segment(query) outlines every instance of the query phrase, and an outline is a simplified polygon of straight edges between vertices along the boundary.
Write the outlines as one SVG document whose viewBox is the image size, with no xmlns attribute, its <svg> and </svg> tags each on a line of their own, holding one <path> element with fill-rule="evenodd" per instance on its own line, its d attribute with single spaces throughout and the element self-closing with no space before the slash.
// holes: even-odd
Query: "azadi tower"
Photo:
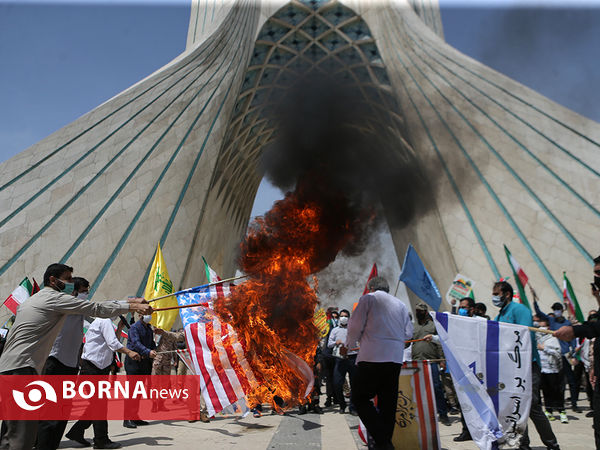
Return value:
<svg viewBox="0 0 600 450">
<path fill-rule="evenodd" d="M 600 226 L 600 125 L 563 107 L 451 48 L 444 41 L 437 0 L 341 1 L 276 1 L 242 0 L 223 2 L 193 0 L 186 50 L 166 66 L 50 136 L 0 165 L 0 290 L 6 298 L 26 274 L 40 279 L 47 264 L 59 261 L 75 266 L 76 273 L 91 280 L 95 300 L 141 293 L 159 241 L 176 288 L 204 282 L 201 254 L 223 275 L 233 275 L 238 243 L 246 230 L 255 194 L 262 178 L 258 163 L 262 148 L 273 138 L 274 129 L 259 114 L 270 94 L 298 72 L 336 72 L 356 82 L 398 126 L 398 148 L 410 148 L 421 160 L 439 164 L 436 208 L 404 230 L 391 229 L 397 254 L 402 260 L 408 241 L 413 243 L 443 292 L 458 272 L 476 280 L 475 294 L 487 301 L 492 281 L 511 274 L 503 249 L 506 244 L 540 294 L 544 308 L 562 297 L 562 272 L 566 269 L 585 312 L 595 304 L 589 293 L 592 258 L 600 254 L 597 231 Z"/>
</svg>

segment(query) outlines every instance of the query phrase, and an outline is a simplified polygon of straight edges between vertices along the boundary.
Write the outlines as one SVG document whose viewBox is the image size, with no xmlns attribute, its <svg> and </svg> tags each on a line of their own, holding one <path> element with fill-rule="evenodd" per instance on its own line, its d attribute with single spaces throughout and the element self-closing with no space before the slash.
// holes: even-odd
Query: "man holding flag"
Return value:
<svg viewBox="0 0 600 450">
<path fill-rule="evenodd" d="M 539 363 L 539 357 L 535 343 L 535 334 L 531 331 L 532 353 L 532 371 L 531 375 L 532 391 L 532 397 L 529 417 L 533 422 L 538 432 L 543 443 L 550 450 L 556 450 L 560 448 L 559 446 L 548 419 L 542 409 L 539 390 L 540 392 L 541 371 Z M 499 281 L 494 284 L 492 292 L 492 301 L 495 306 L 500 308 L 499 314 L 495 320 L 500 322 L 532 326 L 532 317 L 530 309 L 525 305 L 513 302 L 513 288 L 507 281 Z M 521 440 L 519 449 L 523 450 L 530 450 L 530 442 L 527 427 Z"/>
<path fill-rule="evenodd" d="M 579 387 L 574 375 L 568 356 L 570 353 L 575 351 L 576 343 L 574 339 L 568 342 L 560 341 L 562 362 L 561 377 L 561 394 L 564 398 L 565 385 L 564 380 L 565 376 L 568 382 L 571 396 L 571 404 L 574 412 L 580 412 L 577 403 L 579 395 Z M 530 286 L 534 299 L 534 305 L 535 311 L 539 318 L 547 322 L 550 330 L 555 331 L 564 326 L 571 326 L 572 324 L 563 314 L 564 311 L 562 303 L 556 302 L 551 307 L 554 316 L 549 316 L 540 310 L 537 300 L 537 296 Z"/>
<path fill-rule="evenodd" d="M 577 326 L 564 326 L 554 332 L 554 336 L 563 341 L 572 341 L 575 337 L 582 338 L 582 337 L 591 339 L 600 337 L 600 322 L 588 322 Z M 593 417 L 595 442 L 596 448 L 600 448 L 600 407 L 595 406 L 600 404 L 600 383 L 596 381 L 593 395 L 594 413 Z M 597 299 L 600 305 L 600 255 L 593 260 L 594 265 L 593 270 L 594 281 L 592 284 L 592 295 Z M 594 350 L 594 369 L 600 372 L 600 356 Z"/>
</svg>

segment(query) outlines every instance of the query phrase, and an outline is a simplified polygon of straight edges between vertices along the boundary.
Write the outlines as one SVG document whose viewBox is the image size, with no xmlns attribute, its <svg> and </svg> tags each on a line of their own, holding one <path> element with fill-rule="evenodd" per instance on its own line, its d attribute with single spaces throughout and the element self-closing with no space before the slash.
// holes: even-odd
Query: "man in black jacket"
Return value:
<svg viewBox="0 0 600 450">
<path fill-rule="evenodd" d="M 600 322 L 589 322 L 576 326 L 564 326 L 554 332 L 554 336 L 564 341 L 568 341 L 572 340 L 576 337 L 581 338 L 596 338 L 600 337 Z M 593 423 L 596 448 L 600 450 L 600 406 L 600 389 L 600 383 L 596 383 L 594 390 L 592 403 L 595 407 L 593 413 Z M 596 299 L 600 306 L 600 255 L 594 259 L 594 283 L 592 283 L 592 294 Z M 597 338 L 593 349 L 594 355 L 594 373 L 600 373 L 600 339 Z"/>
</svg>

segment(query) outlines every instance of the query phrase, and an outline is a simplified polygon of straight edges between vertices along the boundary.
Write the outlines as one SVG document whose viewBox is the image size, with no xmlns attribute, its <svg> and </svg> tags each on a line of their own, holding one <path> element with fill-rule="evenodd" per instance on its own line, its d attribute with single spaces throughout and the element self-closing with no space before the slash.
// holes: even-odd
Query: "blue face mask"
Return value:
<svg viewBox="0 0 600 450">
<path fill-rule="evenodd" d="M 466 308 L 459 308 L 458 313 L 461 316 L 469 316 L 468 311 Z"/>
</svg>

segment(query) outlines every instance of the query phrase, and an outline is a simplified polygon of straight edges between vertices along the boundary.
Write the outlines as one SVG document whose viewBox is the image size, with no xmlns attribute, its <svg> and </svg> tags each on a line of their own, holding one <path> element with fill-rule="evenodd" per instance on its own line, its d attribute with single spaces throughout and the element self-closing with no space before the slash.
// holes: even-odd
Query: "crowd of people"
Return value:
<svg viewBox="0 0 600 450">
<path fill-rule="evenodd" d="M 322 384 L 325 389 L 325 408 L 337 407 L 340 413 L 358 414 L 368 431 L 370 448 L 393 449 L 391 441 L 394 427 L 399 374 L 403 362 L 408 359 L 429 361 L 439 422 L 444 425 L 450 425 L 449 414 L 461 414 L 463 429 L 454 441 L 469 441 L 471 437 L 463 418 L 450 375 L 446 369 L 444 355 L 428 305 L 421 302 L 416 305 L 414 320 L 408 306 L 389 293 L 389 285 L 383 277 L 375 277 L 368 282 L 368 293 L 360 298 L 353 311 L 331 307 L 327 311 L 328 327 L 314 359 L 315 388 L 308 404 L 300 407 L 299 414 L 324 412 L 319 403 Z M 125 354 L 125 372 L 130 375 L 171 374 L 176 366 L 173 351 L 186 347 L 183 330 L 167 331 L 150 326 L 152 309 L 143 299 L 131 298 L 126 300 L 94 303 L 87 300 L 90 284 L 86 279 L 72 276 L 73 268 L 62 264 L 51 264 L 44 273 L 44 288 L 21 305 L 0 356 L 0 374 L 49 375 L 106 375 L 121 365 L 117 354 Z M 492 303 L 500 310 L 493 320 L 539 328 L 540 332 L 532 332 L 532 398 L 530 416 L 543 443 L 549 449 L 560 449 L 550 422 L 568 423 L 567 401 L 572 414 L 584 414 L 579 406 L 581 392 L 586 392 L 590 410 L 585 416 L 593 417 L 596 448 L 600 448 L 600 384 L 595 382 L 600 362 L 600 324 L 596 310 L 589 311 L 586 323 L 580 324 L 566 314 L 562 303 L 556 302 L 549 313 L 542 312 L 536 292 L 532 289 L 534 313 L 526 306 L 514 300 L 513 288 L 507 281 L 498 281 L 492 287 Z M 24 421 L 4 420 L 2 424 L 0 448 L 48 450 L 58 448 L 68 421 Z M 120 448 L 120 444 L 109 439 L 107 420 L 78 420 L 64 436 L 85 446 L 92 445 L 85 437 L 85 431 L 92 425 L 94 448 Z M 471 298 L 464 298 L 452 307 L 452 314 L 490 320 L 485 304 L 476 302 Z M 130 403 L 123 426 L 128 428 L 149 425 L 138 417 L 138 406 Z M 594 278 L 592 293 L 600 306 L 600 256 L 594 260 Z M 520 449 L 529 450 L 529 436 L 527 430 L 520 441 Z M 85 316 L 97 317 L 88 328 L 83 345 Z M 122 314 L 138 313 L 139 319 L 128 324 Z M 208 422 L 205 406 L 200 402 L 200 420 Z M 126 347 L 121 343 L 121 332 L 126 326 L 128 334 Z M 162 411 L 165 405 L 157 400 L 152 407 L 153 411 Z M 176 373 L 185 375 L 187 367 L 180 363 Z M 255 416 L 261 416 L 261 404 L 253 409 Z M 111 318 L 120 317 L 116 330 Z M 371 401 L 376 395 L 378 399 L 377 408 Z"/>
<path fill-rule="evenodd" d="M 369 293 L 362 297 L 352 315 L 348 310 L 331 307 L 327 310 L 329 330 L 319 350 L 319 374 L 326 391 L 325 408 L 337 404 L 342 414 L 347 408 L 343 387 L 348 373 L 350 396 L 349 412 L 360 416 L 371 436 L 370 448 L 392 449 L 391 439 L 394 422 L 374 420 L 375 414 L 385 415 L 385 408 L 380 403 L 376 412 L 364 402 L 364 398 L 373 398 L 372 380 L 387 376 L 389 368 L 382 365 L 396 363 L 394 370 L 400 370 L 398 364 L 409 359 L 430 361 L 439 423 L 450 426 L 449 414 L 461 414 L 462 432 L 453 439 L 458 442 L 472 439 L 461 412 L 451 377 L 446 369 L 444 355 L 427 303 L 416 304 L 414 321 L 402 316 L 409 311 L 394 311 L 394 306 L 403 305 L 401 301 L 389 295 L 389 288 L 384 279 L 377 277 L 369 282 Z M 564 403 L 569 402 L 571 414 L 583 414 L 587 417 L 593 417 L 596 448 L 600 449 L 600 383 L 596 383 L 596 375 L 600 369 L 600 340 L 595 339 L 600 333 L 597 309 L 590 310 L 585 323 L 579 325 L 573 317 L 569 317 L 562 302 L 555 302 L 548 313 L 542 312 L 537 295 L 531 287 L 534 311 L 514 299 L 513 287 L 506 281 L 498 281 L 492 287 L 492 302 L 498 309 L 498 315 L 493 320 L 539 328 L 540 332 L 532 332 L 532 398 L 530 417 L 544 445 L 549 449 L 560 449 L 559 444 L 550 422 L 558 420 L 566 425 L 570 420 Z M 486 305 L 467 297 L 452 305 L 452 314 L 491 320 Z M 600 256 L 594 260 L 594 281 L 592 285 L 592 294 L 600 306 Z M 530 450 L 529 433 L 527 429 L 518 446 L 523 450 Z M 583 412 L 579 405 L 581 391 L 586 393 L 589 411 Z M 388 392 L 393 392 L 393 381 L 387 377 Z M 386 323 L 380 323 L 385 316 L 386 322 L 396 321 L 395 326 L 388 328 Z M 382 344 L 376 352 L 370 343 L 378 341 Z M 414 341 L 406 350 L 404 344 L 406 340 Z M 392 424 L 382 433 L 382 423 Z M 553 330 L 554 334 L 547 334 L 545 330 Z M 402 356 L 397 355 L 399 350 L 404 350 Z M 389 417 L 394 418 L 390 408 Z"/>
</svg>

